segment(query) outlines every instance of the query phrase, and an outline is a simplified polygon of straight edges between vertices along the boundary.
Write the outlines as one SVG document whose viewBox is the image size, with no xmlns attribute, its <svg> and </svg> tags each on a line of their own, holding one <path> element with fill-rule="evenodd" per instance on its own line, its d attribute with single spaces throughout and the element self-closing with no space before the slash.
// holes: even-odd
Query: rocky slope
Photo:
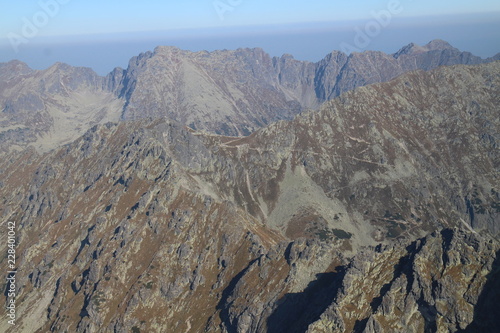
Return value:
<svg viewBox="0 0 500 333">
<path fill-rule="evenodd" d="M 110 121 L 118 121 L 124 103 L 106 88 L 105 79 L 100 77 L 88 68 L 77 68 L 59 63 L 43 71 L 32 70 L 23 63 L 18 61 L 14 61 L 0 65 L 0 153 L 10 150 L 21 150 L 30 144 L 39 151 L 43 152 L 73 141 L 84 133 L 95 124 L 103 124 Z"/>
<path fill-rule="evenodd" d="M 244 138 L 226 137 L 197 132 L 177 122 L 165 119 L 130 121 L 95 126 L 71 144 L 42 155 L 33 150 L 7 155 L 0 162 L 0 215 L 3 221 L 15 221 L 18 235 L 17 326 L 13 328 L 1 320 L 0 329 L 6 332 L 309 332 L 494 331 L 499 317 L 493 305 L 498 303 L 499 200 L 498 161 L 500 62 L 473 66 L 455 66 L 408 73 L 392 81 L 356 89 L 324 105 L 320 111 L 304 114 L 291 121 L 281 121 Z M 6 267 L 7 232 L 0 232 L 0 266 Z"/>
<path fill-rule="evenodd" d="M 126 101 L 122 117 L 126 119 L 167 116 L 193 128 L 229 135 L 246 135 L 267 124 L 282 119 L 290 119 L 302 110 L 315 109 L 324 102 L 338 96 L 342 93 L 367 84 L 388 81 L 406 72 L 418 69 L 429 70 L 443 65 L 476 64 L 492 61 L 496 58 L 482 59 L 467 52 L 461 52 L 444 41 L 436 40 L 422 47 L 411 43 L 393 55 L 372 51 L 347 55 L 336 50 L 317 63 L 296 60 L 290 55 L 272 58 L 261 49 L 240 49 L 233 51 L 195 52 L 184 51 L 173 47 L 159 47 L 132 59 L 126 71 L 117 70 L 110 75 L 112 82 L 118 83 L 115 89 Z"/>
<path fill-rule="evenodd" d="M 348 238 L 352 243 L 365 244 L 406 235 L 422 236 L 421 232 L 458 223 L 469 225 L 478 230 L 486 229 L 495 235 L 500 233 L 498 181 L 499 99 L 500 62 L 475 66 L 443 67 L 432 72 L 415 71 L 389 82 L 360 88 L 324 105 L 320 111 L 307 113 L 290 122 L 278 122 L 247 137 L 236 139 L 204 136 L 211 144 L 218 143 L 214 152 L 229 159 L 231 163 L 217 165 L 214 173 L 204 176 L 224 190 L 226 197 L 237 202 L 250 213 L 290 237 L 319 235 L 323 237 Z"/>
<path fill-rule="evenodd" d="M 499 272 L 498 242 L 466 231 L 455 229 L 445 229 L 408 244 L 399 244 L 366 249 L 347 262 L 339 255 L 338 251 L 324 244 L 313 242 L 296 241 L 270 252 L 248 267 L 224 299 L 223 331 L 228 332 L 495 332 L 500 324 L 496 303 L 500 298 L 498 290 Z M 279 271 L 273 279 L 269 279 L 269 273 Z"/>
<path fill-rule="evenodd" d="M 94 125 L 111 121 L 169 117 L 189 126 L 194 129 L 229 135 L 247 135 L 272 122 L 291 118 L 305 110 L 318 108 L 322 103 L 357 87 L 390 80 L 408 71 L 419 69 L 429 70 L 443 65 L 476 64 L 492 61 L 497 58 L 482 59 L 467 52 L 461 52 L 443 41 L 436 40 L 424 46 L 411 44 L 392 55 L 372 51 L 347 55 L 340 52 L 333 52 L 317 63 L 296 60 L 290 55 L 272 58 L 261 49 L 244 49 L 194 53 L 171 47 L 160 47 L 132 58 L 126 70 L 117 68 L 106 77 L 100 77 L 89 69 L 57 64 L 44 71 L 36 71 L 17 61 L 0 65 L 0 152 L 33 146 L 40 151 L 46 151 L 70 142 Z"/>
<path fill-rule="evenodd" d="M 0 323 L 2 332 L 128 332 L 135 327 L 135 331 L 168 332 L 201 331 L 217 310 L 218 297 L 247 263 L 284 238 L 266 228 L 233 204 L 220 200 L 206 189 L 203 183 L 185 173 L 185 169 L 201 167 L 200 161 L 207 158 L 208 152 L 194 136 L 188 143 L 191 152 L 200 158 L 183 158 L 178 151 L 174 141 L 184 142 L 188 133 L 180 127 L 166 123 L 156 124 L 154 133 L 143 128 L 145 123 L 98 126 L 69 146 L 49 155 L 39 156 L 32 152 L 26 152 L 15 162 L 2 165 L 2 217 L 16 222 L 18 233 L 18 274 L 17 327 L 10 327 L 5 320 Z M 2 265 L 7 259 L 2 255 Z"/>
</svg>

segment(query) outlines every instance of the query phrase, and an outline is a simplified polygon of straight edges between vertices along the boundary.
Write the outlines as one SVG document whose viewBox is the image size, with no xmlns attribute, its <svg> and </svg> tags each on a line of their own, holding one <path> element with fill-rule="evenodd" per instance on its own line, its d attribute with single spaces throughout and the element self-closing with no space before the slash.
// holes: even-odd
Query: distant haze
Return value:
<svg viewBox="0 0 500 333">
<path fill-rule="evenodd" d="M 235 49 L 241 47 L 260 47 L 273 56 L 280 56 L 285 53 L 291 54 L 297 59 L 302 60 L 317 61 L 333 50 L 341 50 L 341 44 L 355 45 L 356 32 L 374 22 L 374 18 L 355 21 L 329 22 L 233 27 L 220 27 L 205 29 L 184 29 L 161 31 L 86 35 L 59 37 L 39 36 L 20 46 L 17 54 L 6 39 L 0 39 L 0 62 L 6 62 L 13 59 L 19 59 L 35 69 L 44 69 L 56 62 L 64 62 L 74 66 L 92 67 L 100 76 L 106 74 L 116 67 L 126 67 L 131 57 L 152 49 L 159 45 L 170 45 L 192 51 L 224 49 Z M 390 24 L 382 28 L 359 49 L 364 50 L 378 50 L 388 53 L 394 53 L 403 45 L 413 42 L 422 45 L 436 38 L 445 40 L 462 51 L 467 51 L 484 58 L 493 56 L 500 51 L 500 13 L 465 15 L 417 18 L 393 17 Z"/>
</svg>

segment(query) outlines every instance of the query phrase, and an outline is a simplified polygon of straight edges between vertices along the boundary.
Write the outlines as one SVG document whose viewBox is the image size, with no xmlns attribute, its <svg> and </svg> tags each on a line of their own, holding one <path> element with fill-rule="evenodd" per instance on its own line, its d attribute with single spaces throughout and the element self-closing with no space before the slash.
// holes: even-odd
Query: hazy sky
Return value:
<svg viewBox="0 0 500 333">
<path fill-rule="evenodd" d="M 10 1 L 0 0 L 0 62 L 16 58 L 25 61 L 34 68 L 43 68 L 58 60 L 75 65 L 94 67 L 101 75 L 108 72 L 115 66 L 126 66 L 128 59 L 142 51 L 152 50 L 158 44 L 169 44 L 193 50 L 260 46 L 273 55 L 292 53 L 296 58 L 315 61 L 320 59 L 330 51 L 350 47 L 353 51 L 372 49 L 394 52 L 399 48 L 411 42 L 424 43 L 436 38 L 446 39 L 455 46 L 484 57 L 500 52 L 500 0 L 452 1 L 406 0 L 354 0 L 307 1 L 289 0 L 285 1 L 253 0 L 186 0 L 182 1 L 152 0 L 141 1 L 115 0 L 66 0 Z M 364 38 L 357 36 L 359 31 L 366 32 Z"/>
</svg>

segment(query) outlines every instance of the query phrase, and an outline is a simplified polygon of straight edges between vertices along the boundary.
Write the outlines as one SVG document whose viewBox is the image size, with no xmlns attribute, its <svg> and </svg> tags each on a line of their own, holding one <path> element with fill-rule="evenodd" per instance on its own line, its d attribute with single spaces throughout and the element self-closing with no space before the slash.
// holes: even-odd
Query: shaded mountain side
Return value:
<svg viewBox="0 0 500 333">
<path fill-rule="evenodd" d="M 409 244 L 405 243 L 366 249 L 347 261 L 335 250 L 322 243 L 298 241 L 272 251 L 244 272 L 224 302 L 226 314 L 222 323 L 224 332 L 390 332 L 479 332 L 493 332 L 499 327 L 494 302 L 500 301 L 499 293 L 492 290 L 492 285 L 498 285 L 498 241 L 459 229 L 443 229 Z M 271 272 L 280 272 L 271 278 Z M 215 329 L 210 323 L 208 329 Z"/>
<path fill-rule="evenodd" d="M 466 64 L 478 64 L 495 60 L 495 58 L 482 59 L 467 52 L 461 52 L 443 41 L 435 40 L 424 46 L 411 44 L 392 55 L 371 51 L 347 55 L 336 50 L 317 63 L 295 60 L 290 54 L 272 58 L 261 49 L 244 49 L 207 52 L 190 52 L 171 47 L 160 47 L 132 58 L 127 69 L 117 68 L 104 78 L 87 68 L 80 68 L 58 63 L 44 71 L 31 70 L 23 63 L 15 61 L 0 65 L 0 153 L 10 150 L 20 150 L 32 145 L 39 151 L 47 151 L 72 141 L 94 125 L 111 121 L 169 117 L 195 129 L 228 135 L 247 135 L 277 120 L 289 120 L 304 110 L 316 109 L 324 102 L 360 86 L 390 80 L 408 71 L 419 69 L 429 70 L 443 65 Z"/>
</svg>

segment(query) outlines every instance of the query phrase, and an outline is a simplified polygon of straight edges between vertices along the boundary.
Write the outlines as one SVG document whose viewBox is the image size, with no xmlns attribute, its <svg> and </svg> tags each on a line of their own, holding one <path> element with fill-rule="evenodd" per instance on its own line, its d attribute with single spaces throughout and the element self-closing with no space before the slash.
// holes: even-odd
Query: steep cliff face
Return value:
<svg viewBox="0 0 500 333">
<path fill-rule="evenodd" d="M 444 65 L 490 63 L 494 58 L 482 59 L 456 49 L 442 41 L 434 41 L 425 46 L 409 45 L 392 55 L 379 52 L 354 53 L 348 56 L 336 50 L 317 63 L 296 60 L 290 55 L 272 58 L 261 49 L 244 49 L 194 53 L 171 47 L 160 47 L 132 58 L 127 69 L 116 68 L 106 77 L 100 77 L 88 68 L 75 68 L 59 63 L 44 71 L 34 71 L 17 60 L 0 66 L 0 153 L 10 150 L 21 150 L 31 145 L 41 152 L 56 148 L 75 139 L 94 125 L 112 121 L 168 117 L 198 130 L 205 130 L 213 133 L 237 136 L 247 135 L 277 120 L 289 120 L 304 110 L 317 109 L 322 103 L 357 87 L 390 80 L 408 71 L 419 69 L 429 70 Z"/>
<path fill-rule="evenodd" d="M 123 84 L 117 88 L 121 96 L 127 101 L 121 118 L 127 120 L 148 117 L 157 118 L 166 116 L 197 129 L 206 129 L 218 133 L 238 135 L 248 135 L 257 128 L 265 126 L 268 122 L 280 119 L 290 119 L 300 111 L 300 104 L 286 96 L 279 88 L 277 77 L 273 71 L 271 58 L 262 49 L 241 49 L 234 51 L 196 52 L 183 51 L 174 47 L 157 47 L 153 53 L 149 52 L 132 59 L 123 79 Z"/>
<path fill-rule="evenodd" d="M 490 59 L 484 60 L 467 52 L 461 52 L 444 41 L 436 40 L 422 47 L 411 44 L 392 55 L 372 51 L 347 55 L 336 50 L 317 63 L 296 60 L 290 55 L 272 58 L 261 49 L 240 49 L 233 51 L 200 52 L 194 53 L 171 47 L 161 47 L 132 59 L 124 75 L 120 72 L 114 82 L 123 82 L 115 88 L 127 102 L 122 117 L 126 119 L 167 116 L 176 119 L 190 127 L 228 135 L 248 134 L 269 123 L 283 119 L 290 119 L 303 110 L 318 108 L 322 103 L 338 96 L 344 92 L 369 84 L 388 81 L 406 72 L 419 69 L 430 70 L 444 65 L 467 64 L 478 64 L 494 60 Z"/>
<path fill-rule="evenodd" d="M 500 319 L 492 305 L 498 302 L 498 226 L 499 210 L 498 157 L 500 62 L 474 66 L 456 66 L 409 73 L 393 81 L 359 88 L 291 121 L 282 121 L 242 138 L 200 133 L 169 119 L 128 121 L 95 126 L 74 142 L 42 156 L 32 150 L 6 155 L 0 161 L 0 217 L 17 225 L 18 274 L 16 283 L 18 324 L 14 329 L 2 320 L 0 330 L 8 332 L 204 332 L 296 332 L 468 331 L 493 329 Z M 6 232 L 0 233 L 0 265 L 7 263 Z"/>
</svg>

